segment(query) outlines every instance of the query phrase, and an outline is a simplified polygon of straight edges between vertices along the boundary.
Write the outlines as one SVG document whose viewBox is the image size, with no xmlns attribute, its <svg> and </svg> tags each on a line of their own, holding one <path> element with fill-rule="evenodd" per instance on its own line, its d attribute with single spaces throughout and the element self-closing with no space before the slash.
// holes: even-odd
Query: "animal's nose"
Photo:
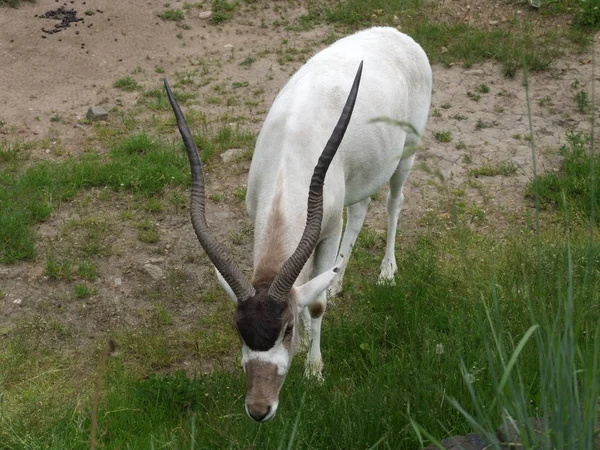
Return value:
<svg viewBox="0 0 600 450">
<path fill-rule="evenodd" d="M 250 418 L 256 421 L 261 422 L 265 422 L 271 419 L 275 414 L 276 409 L 276 405 L 258 404 L 246 404 L 246 411 Z"/>
</svg>

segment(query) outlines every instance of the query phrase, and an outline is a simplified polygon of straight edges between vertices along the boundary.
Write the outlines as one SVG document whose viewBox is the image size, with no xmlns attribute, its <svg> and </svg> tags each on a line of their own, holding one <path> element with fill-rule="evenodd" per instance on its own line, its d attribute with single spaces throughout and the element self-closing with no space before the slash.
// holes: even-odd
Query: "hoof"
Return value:
<svg viewBox="0 0 600 450">
<path fill-rule="evenodd" d="M 322 361 L 311 361 L 307 360 L 304 373 L 305 378 L 315 380 L 320 383 L 324 382 L 324 378 L 322 374 L 323 365 Z"/>
</svg>

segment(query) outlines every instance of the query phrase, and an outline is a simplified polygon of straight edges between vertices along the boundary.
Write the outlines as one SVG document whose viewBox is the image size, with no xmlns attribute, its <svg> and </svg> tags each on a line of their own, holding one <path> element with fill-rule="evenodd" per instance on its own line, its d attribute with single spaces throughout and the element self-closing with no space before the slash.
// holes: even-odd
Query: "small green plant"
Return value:
<svg viewBox="0 0 600 450">
<path fill-rule="evenodd" d="M 600 6 L 597 1 L 591 0 L 580 0 L 578 10 L 573 20 L 573 25 L 574 27 L 588 31 L 596 31 L 600 30 Z"/>
<path fill-rule="evenodd" d="M 550 96 L 544 96 L 538 100 L 538 105 L 542 107 L 545 106 L 552 106 L 553 104 Z"/>
<path fill-rule="evenodd" d="M 439 142 L 446 143 L 450 142 L 452 139 L 452 133 L 449 131 L 436 131 L 438 132 L 433 132 L 433 135 L 435 139 Z"/>
<path fill-rule="evenodd" d="M 475 177 L 484 176 L 489 176 L 489 177 L 501 175 L 504 176 L 510 176 L 515 174 L 518 170 L 518 166 L 514 163 L 509 161 L 494 165 L 487 164 L 478 168 L 472 169 L 468 171 L 468 175 Z"/>
<path fill-rule="evenodd" d="M 577 107 L 577 108 L 580 113 L 584 113 L 587 112 L 590 106 L 590 102 L 589 97 L 586 91 L 582 90 L 578 92 L 577 92 L 575 96 L 575 100 Z"/>
<path fill-rule="evenodd" d="M 88 285 L 84 284 L 76 284 L 74 288 L 74 292 L 76 297 L 81 299 L 86 298 L 94 294 L 95 293 L 94 289 L 90 288 Z"/>
<path fill-rule="evenodd" d="M 485 122 L 480 118 L 478 118 L 477 122 L 476 120 L 475 129 L 477 130 L 486 129 L 484 128 L 489 128 L 493 125 L 489 124 L 491 123 Z"/>
<path fill-rule="evenodd" d="M 476 102 L 477 102 L 481 99 L 481 95 L 472 93 L 473 92 L 468 91 L 467 93 L 467 97 L 472 100 Z"/>
<path fill-rule="evenodd" d="M 449 109 L 451 108 L 451 104 L 446 102 L 446 103 L 441 104 L 440 107 L 443 109 Z"/>
<path fill-rule="evenodd" d="M 461 140 L 460 140 L 456 143 L 455 147 L 457 150 L 461 150 L 466 148 L 466 144 Z"/>
<path fill-rule="evenodd" d="M 77 271 L 77 275 L 82 278 L 93 281 L 97 278 L 97 267 L 95 264 L 88 261 L 83 261 L 78 264 Z"/>
<path fill-rule="evenodd" d="M 61 117 L 58 115 L 53 115 L 52 117 L 51 115 L 50 121 L 53 122 L 58 123 L 62 121 Z"/>
<path fill-rule="evenodd" d="M 75 270 L 72 261 L 68 260 L 57 260 L 52 257 L 50 257 L 47 262 L 46 270 L 45 273 L 47 277 L 53 280 L 68 280 L 72 279 Z"/>
<path fill-rule="evenodd" d="M 245 67 L 250 67 L 256 60 L 255 58 L 251 56 L 247 56 L 239 65 Z"/>
<path fill-rule="evenodd" d="M 96 14 L 96 11 L 92 10 L 93 9 L 89 9 L 85 11 L 85 15 L 90 16 L 92 16 Z"/>
<path fill-rule="evenodd" d="M 246 197 L 246 187 L 244 186 L 239 186 L 234 190 L 233 194 L 234 198 L 238 201 L 241 202 L 245 201 Z"/>
<path fill-rule="evenodd" d="M 450 117 L 450 118 L 458 121 L 462 121 L 467 119 L 468 117 L 458 113 L 456 114 Z"/>
<path fill-rule="evenodd" d="M 488 85 L 484 84 L 480 84 L 477 88 L 477 92 L 482 93 L 480 94 L 485 94 L 490 92 L 490 89 Z"/>
<path fill-rule="evenodd" d="M 115 81 L 113 87 L 129 92 L 131 92 L 142 89 L 140 85 L 134 78 L 130 76 L 126 76 Z"/>
<path fill-rule="evenodd" d="M 142 242 L 151 244 L 159 242 L 159 233 L 158 226 L 153 222 L 148 219 L 144 219 L 136 225 L 138 230 L 137 234 L 137 238 Z"/>
<path fill-rule="evenodd" d="M 161 74 L 165 73 L 165 71 L 164 67 L 160 66 L 156 66 L 155 68 L 155 72 L 159 74 Z"/>
<path fill-rule="evenodd" d="M 230 20 L 233 16 L 233 12 L 238 6 L 238 2 L 236 1 L 231 2 L 227 0 L 212 0 L 212 14 L 209 20 L 214 25 L 221 24 Z"/>
<path fill-rule="evenodd" d="M 210 199 L 215 202 L 219 202 L 223 200 L 223 194 L 216 192 L 214 192 L 209 195 L 209 197 Z"/>
<path fill-rule="evenodd" d="M 184 12 L 182 10 L 176 9 L 168 9 L 158 14 L 158 17 L 162 19 L 162 20 L 179 22 L 180 21 L 184 20 L 185 16 Z"/>
</svg>

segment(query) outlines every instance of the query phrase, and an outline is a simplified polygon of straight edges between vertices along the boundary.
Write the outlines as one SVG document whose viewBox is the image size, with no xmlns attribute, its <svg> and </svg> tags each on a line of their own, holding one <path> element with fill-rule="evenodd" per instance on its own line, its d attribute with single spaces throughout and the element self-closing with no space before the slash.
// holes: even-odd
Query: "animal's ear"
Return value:
<svg viewBox="0 0 600 450">
<path fill-rule="evenodd" d="M 292 288 L 292 295 L 295 296 L 298 307 L 306 307 L 311 303 L 325 290 L 331 285 L 339 269 L 339 264 L 333 268 L 319 275 L 300 286 Z"/>
<path fill-rule="evenodd" d="M 213 267 L 217 275 L 219 283 L 225 291 L 230 299 L 236 304 L 238 303 L 238 300 L 233 291 L 221 274 L 218 269 L 214 266 Z"/>
</svg>

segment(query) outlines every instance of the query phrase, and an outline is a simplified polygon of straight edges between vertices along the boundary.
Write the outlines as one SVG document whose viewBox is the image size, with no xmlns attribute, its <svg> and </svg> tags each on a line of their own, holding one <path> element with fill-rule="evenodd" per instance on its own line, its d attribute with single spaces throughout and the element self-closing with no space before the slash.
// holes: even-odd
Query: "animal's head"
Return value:
<svg viewBox="0 0 600 450">
<path fill-rule="evenodd" d="M 246 410 L 249 416 L 257 421 L 266 421 L 274 416 L 278 405 L 278 396 L 297 348 L 299 312 L 305 307 L 313 310 L 319 307 L 312 302 L 332 283 L 337 268 L 332 268 L 300 286 L 294 285 L 304 265 L 314 250 L 320 235 L 323 212 L 323 184 L 327 170 L 341 142 L 351 116 L 358 91 L 362 70 L 361 62 L 349 95 L 339 120 L 315 167 L 309 190 L 306 226 L 297 248 L 270 282 L 251 284 L 210 233 L 205 218 L 205 199 L 202 167 L 194 140 L 177 103 L 165 79 L 165 87 L 176 117 L 179 129 L 186 147 L 192 174 L 191 211 L 192 224 L 199 241 L 214 265 L 220 282 L 229 296 L 237 305 L 234 317 L 234 326 L 240 337 L 242 345 L 242 365 L 246 375 Z"/>
</svg>

